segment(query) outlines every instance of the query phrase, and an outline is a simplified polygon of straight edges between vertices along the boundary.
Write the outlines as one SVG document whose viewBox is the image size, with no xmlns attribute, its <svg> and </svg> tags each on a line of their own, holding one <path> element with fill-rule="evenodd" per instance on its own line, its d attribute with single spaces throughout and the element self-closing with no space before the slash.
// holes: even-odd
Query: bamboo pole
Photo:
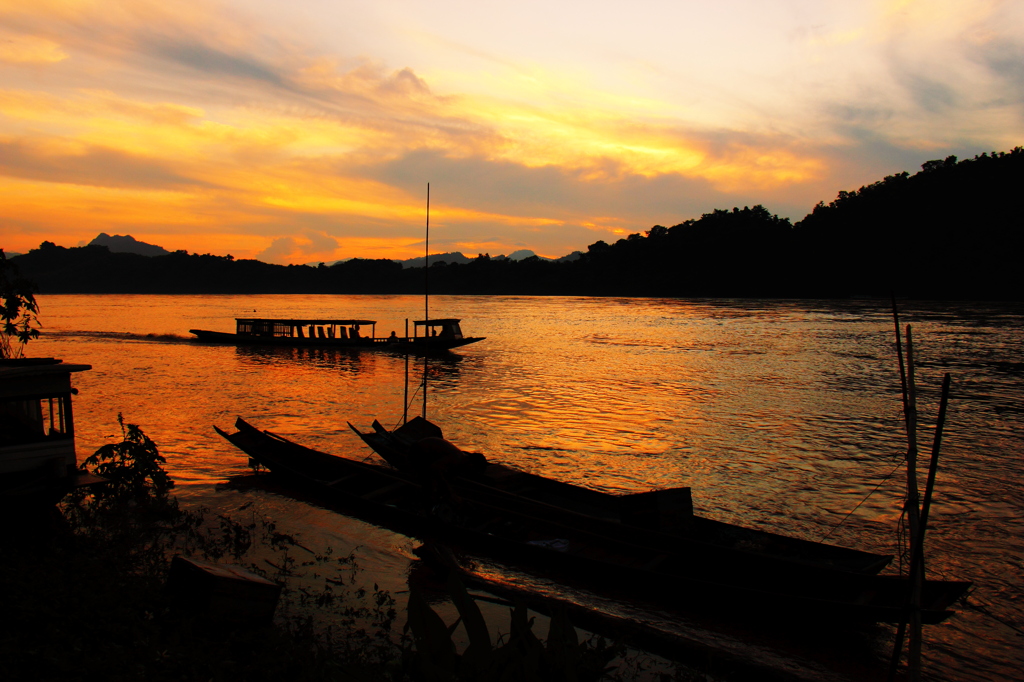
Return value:
<svg viewBox="0 0 1024 682">
<path fill-rule="evenodd" d="M 908 601 L 909 619 L 903 619 L 899 624 L 890 665 L 888 679 L 893 680 L 897 671 L 909 620 L 910 628 L 910 644 L 908 652 L 908 665 L 909 679 L 913 682 L 918 682 L 921 678 L 922 625 L 920 616 L 921 598 L 925 575 L 924 553 L 923 549 L 937 469 L 948 402 L 951 379 L 947 372 L 944 376 L 923 501 L 918 508 L 916 477 L 916 391 L 914 371 L 912 329 L 907 325 L 907 352 L 906 373 L 901 361 L 901 376 L 904 388 L 904 401 L 908 432 L 908 490 L 907 509 L 912 529 L 911 538 L 909 577 L 911 586 Z M 898 320 L 894 302 L 893 309 L 898 328 Z M 899 351 L 899 336 L 896 344 Z"/>
<path fill-rule="evenodd" d="M 898 310 L 894 293 L 891 298 L 897 356 L 901 382 L 901 396 L 905 417 L 909 410 L 909 403 L 907 377 L 902 345 L 902 336 Z M 901 619 L 898 625 L 888 674 L 886 682 L 893 682 L 897 671 L 902 652 L 906 631 L 906 619 Z"/>
<path fill-rule="evenodd" d="M 929 466 L 919 522 L 919 531 L 914 547 L 914 552 L 911 558 L 911 575 L 919 574 L 922 582 L 925 576 L 925 568 L 923 546 L 937 470 L 939 454 L 948 400 L 950 384 L 950 375 L 946 372 L 943 382 L 939 408 Z"/>
<path fill-rule="evenodd" d="M 904 508 L 910 527 L 911 558 L 913 556 L 914 540 L 917 524 L 916 449 L 916 393 L 914 383 L 912 333 L 910 325 L 907 326 L 907 353 L 905 361 L 898 310 L 894 294 L 892 300 L 892 309 L 897 355 L 900 372 L 904 418 L 908 444 L 906 459 L 907 463 L 907 497 Z M 903 648 L 907 625 L 907 619 L 903 618 L 898 625 L 888 676 L 890 682 L 895 678 Z M 913 603 L 913 593 L 908 595 L 908 602 Z M 909 578 L 913 586 L 913 576 L 909 575 Z"/>
<path fill-rule="evenodd" d="M 931 460 L 926 485 L 920 520 L 922 541 L 927 528 L 927 523 L 937 470 L 939 453 L 942 437 L 948 402 L 951 380 L 950 374 L 946 372 L 944 376 L 936 427 L 933 443 Z M 923 546 L 920 541 L 917 546 Z"/>
<path fill-rule="evenodd" d="M 901 380 L 902 398 L 904 410 L 904 414 L 908 413 L 909 407 L 907 376 L 903 354 L 902 339 L 899 317 L 895 297 L 894 295 L 892 298 L 892 311 L 895 330 L 895 341 Z"/>
<path fill-rule="evenodd" d="M 943 380 L 940 402 L 923 502 L 919 521 L 920 529 L 919 535 L 914 545 L 914 551 L 911 558 L 910 575 L 918 575 L 922 584 L 925 576 L 925 568 L 923 548 L 924 539 L 927 529 L 931 503 L 936 475 L 944 425 L 947 410 L 951 378 L 947 372 Z M 898 666 L 907 624 L 905 619 L 899 623 L 889 671 L 888 681 L 894 680 Z M 908 660 L 911 679 L 920 679 L 920 658 L 913 664 Z"/>
<path fill-rule="evenodd" d="M 907 463 L 907 504 L 910 532 L 910 546 L 911 558 L 909 576 L 910 583 L 908 667 L 911 682 L 919 682 L 920 678 L 922 624 L 920 610 L 923 581 L 922 568 L 912 559 L 919 551 L 919 543 L 921 538 L 920 511 L 917 477 L 917 412 L 912 329 L 908 324 L 906 329 L 907 345 L 907 364 L 909 411 L 907 415 L 908 442 Z"/>
<path fill-rule="evenodd" d="M 410 360 L 409 351 L 406 349 L 405 358 L 404 393 L 403 406 L 403 415 L 402 422 L 404 426 L 407 422 L 409 403 L 409 366 Z M 405 324 L 405 339 L 408 344 L 409 337 L 408 333 L 409 321 L 406 317 Z"/>
<path fill-rule="evenodd" d="M 925 577 L 924 542 L 936 474 L 948 400 L 950 384 L 950 376 L 947 372 L 944 376 L 940 403 L 924 495 L 918 525 L 918 532 L 913 545 L 910 573 L 912 582 L 911 603 L 911 619 L 910 648 L 908 654 L 908 665 L 911 682 L 918 682 L 921 678 L 921 652 L 923 637 L 920 613 L 921 599 Z"/>
</svg>

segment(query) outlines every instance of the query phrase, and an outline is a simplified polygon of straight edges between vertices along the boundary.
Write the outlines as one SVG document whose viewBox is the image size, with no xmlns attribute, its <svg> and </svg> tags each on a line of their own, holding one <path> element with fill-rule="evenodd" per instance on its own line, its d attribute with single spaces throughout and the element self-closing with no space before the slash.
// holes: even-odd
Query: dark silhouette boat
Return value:
<svg viewBox="0 0 1024 682">
<path fill-rule="evenodd" d="M 512 564 L 528 566 L 576 583 L 651 598 L 659 603 L 687 609 L 714 608 L 754 617 L 813 616 L 837 622 L 897 622 L 905 615 L 908 581 L 904 577 L 876 575 L 890 558 L 693 517 L 687 488 L 619 496 L 592 491 L 494 465 L 485 465 L 481 474 L 438 476 L 428 472 L 410 473 L 312 450 L 267 431 L 261 431 L 239 418 L 236 433 L 218 432 L 275 475 L 329 505 L 401 532 L 481 553 Z M 963 595 L 971 583 L 933 580 L 924 584 L 922 622 L 938 623 L 953 613 L 948 608 Z"/>
<path fill-rule="evenodd" d="M 755 554 L 761 556 L 761 563 L 782 561 L 784 571 L 793 563 L 820 568 L 877 575 L 893 557 L 799 539 L 704 518 L 694 514 L 690 488 L 672 488 L 632 494 L 614 495 L 532 474 L 498 463 L 486 462 L 481 466 L 465 466 L 448 469 L 447 478 L 462 497 L 496 504 L 526 513 L 560 520 L 570 525 L 587 524 L 610 537 L 651 546 L 685 545 L 700 553 L 700 562 L 715 566 L 733 563 L 737 555 Z M 444 438 L 440 427 L 421 417 L 416 417 L 390 433 L 375 419 L 372 432 L 362 432 L 349 423 L 350 428 L 389 464 L 403 474 L 422 477 L 424 467 L 415 460 L 432 456 L 430 452 L 417 452 L 417 444 Z M 458 449 L 449 442 L 446 449 L 450 452 Z"/>
<path fill-rule="evenodd" d="M 27 517 L 43 518 L 64 495 L 76 487 L 102 483 L 106 480 L 78 469 L 72 403 L 72 395 L 78 392 L 71 384 L 71 374 L 91 369 L 91 365 L 63 363 L 60 359 L 47 358 L 0 359 L 0 508 L 8 519 L 18 519 L 18 523 L 24 524 Z"/>
<path fill-rule="evenodd" d="M 413 321 L 413 336 L 398 336 L 394 331 L 387 337 L 376 337 L 376 320 L 340 319 L 236 318 L 236 332 L 232 333 L 195 329 L 189 330 L 199 341 L 238 345 L 272 345 L 294 347 L 316 347 L 367 348 L 405 352 L 443 351 L 481 341 L 485 337 L 467 337 L 463 335 L 459 319 L 450 318 Z M 363 335 L 362 328 L 368 326 L 372 329 L 369 335 Z"/>
</svg>

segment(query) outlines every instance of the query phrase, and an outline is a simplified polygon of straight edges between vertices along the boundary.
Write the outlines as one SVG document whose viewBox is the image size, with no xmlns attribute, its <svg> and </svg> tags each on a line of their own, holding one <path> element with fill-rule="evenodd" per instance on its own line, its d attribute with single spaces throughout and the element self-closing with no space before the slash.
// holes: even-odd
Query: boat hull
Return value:
<svg viewBox="0 0 1024 682">
<path fill-rule="evenodd" d="M 491 502 L 464 494 L 462 488 L 447 489 L 383 467 L 315 451 L 254 427 L 239 418 L 236 433 L 218 432 L 271 472 L 333 507 L 425 540 L 437 540 L 515 564 L 534 567 L 574 582 L 645 597 L 681 608 L 727 608 L 736 613 L 764 617 L 799 614 L 840 622 L 899 622 L 904 616 L 908 582 L 900 577 L 804 568 L 755 557 L 707 560 L 695 547 L 651 546 L 608 535 L 603 528 L 571 523 L 568 517 L 538 515 L 539 508 L 512 509 L 502 498 Z M 947 608 L 964 594 L 970 583 L 947 581 L 927 581 L 921 619 L 927 623 L 940 622 L 953 613 Z"/>
<path fill-rule="evenodd" d="M 481 341 L 486 337 L 445 338 L 433 337 L 417 337 L 410 340 L 401 339 L 395 340 L 381 337 L 343 338 L 313 338 L 245 335 L 197 329 L 193 329 L 189 332 L 194 335 L 197 342 L 234 345 L 300 347 L 370 349 L 397 352 L 424 352 L 449 350 Z"/>
<path fill-rule="evenodd" d="M 833 570 L 877 574 L 891 562 L 891 557 L 724 523 L 693 515 L 688 489 L 674 489 L 627 495 L 611 495 L 516 470 L 500 464 L 491 463 L 475 474 L 455 476 L 452 480 L 461 495 L 501 503 L 548 517 L 561 518 L 571 524 L 585 523 L 612 537 L 653 546 L 675 545 L 688 548 L 716 568 L 753 559 L 763 568 L 770 563 L 780 572 L 791 571 L 796 564 L 806 571 L 828 572 Z M 354 432 L 386 461 L 401 472 L 413 473 L 415 468 L 412 445 L 424 437 L 442 437 L 441 428 L 419 416 L 391 433 L 375 421 L 372 432 L 362 432 L 349 424 Z M 685 490 L 685 510 L 681 510 L 680 495 Z"/>
</svg>

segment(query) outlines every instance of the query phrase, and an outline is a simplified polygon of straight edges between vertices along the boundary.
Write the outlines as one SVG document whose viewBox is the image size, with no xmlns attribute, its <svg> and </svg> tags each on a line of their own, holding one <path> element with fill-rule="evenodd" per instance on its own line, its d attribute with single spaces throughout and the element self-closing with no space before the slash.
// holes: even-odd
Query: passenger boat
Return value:
<svg viewBox="0 0 1024 682">
<path fill-rule="evenodd" d="M 452 318 L 413 321 L 413 336 L 398 336 L 394 331 L 387 337 L 376 336 L 376 320 L 342 319 L 236 318 L 236 332 L 232 333 L 195 329 L 189 330 L 199 341 L 239 345 L 273 345 L 295 347 L 321 347 L 366 348 L 407 352 L 443 351 L 481 341 L 485 337 L 467 337 L 463 335 L 460 324 L 461 320 Z M 370 335 L 364 335 L 363 327 L 370 327 Z"/>
<path fill-rule="evenodd" d="M 688 489 L 676 489 L 664 495 L 611 496 L 550 481 L 549 490 L 561 493 L 547 502 L 464 477 L 448 481 L 424 477 L 313 450 L 269 432 L 261 431 L 239 418 L 236 433 L 218 432 L 274 474 L 342 510 L 426 540 L 438 540 L 512 563 L 534 567 L 574 582 L 629 592 L 683 608 L 727 608 L 746 615 L 776 617 L 790 613 L 843 622 L 898 622 L 904 614 L 908 581 L 902 577 L 875 575 L 889 558 L 799 540 L 693 517 L 687 513 Z M 951 615 L 950 606 L 966 592 L 970 582 L 928 581 L 924 589 L 922 622 L 937 623 Z M 591 515 L 571 501 L 587 497 L 592 507 L 604 505 L 619 512 L 619 519 Z"/>
</svg>

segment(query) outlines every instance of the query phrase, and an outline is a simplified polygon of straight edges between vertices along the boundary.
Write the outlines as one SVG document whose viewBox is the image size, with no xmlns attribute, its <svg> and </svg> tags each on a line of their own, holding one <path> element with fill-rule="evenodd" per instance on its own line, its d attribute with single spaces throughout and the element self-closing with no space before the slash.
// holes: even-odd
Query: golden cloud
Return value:
<svg viewBox="0 0 1024 682">
<path fill-rule="evenodd" d="M 427 150 L 442 159 L 465 159 L 530 169 L 555 168 L 576 183 L 605 187 L 627 178 L 681 177 L 702 180 L 721 191 L 785 186 L 805 182 L 823 172 L 822 163 L 783 138 L 767 136 L 730 144 L 711 143 L 708 132 L 685 128 L 667 103 L 605 92 L 573 74 L 533 67 L 487 94 L 440 95 L 412 68 L 390 69 L 368 58 L 353 62 L 311 51 L 299 40 L 287 40 L 200 3 L 172 9 L 155 2 L 130 2 L 108 12 L 108 2 L 43 0 L 30 11 L 25 3 L 0 0 L 0 15 L 34 18 L 40 36 L 0 45 L 0 60 L 26 66 L 66 59 L 65 49 L 104 68 L 76 72 L 75 87 L 56 80 L 42 87 L 0 90 L 0 120 L 9 124 L 4 140 L 22 154 L 23 167 L 4 170 L 11 179 L 0 191 L 9 217 L 23 224 L 48 223 L 78 232 L 127 231 L 143 224 L 166 236 L 191 231 L 189 249 L 228 244 L 238 258 L 268 249 L 277 238 L 279 253 L 310 253 L 300 234 L 310 221 L 382 225 L 372 237 L 358 238 L 327 231 L 343 251 L 357 246 L 376 254 L 406 248 L 400 233 L 422 223 L 422 199 L 384 179 L 360 175 L 359 168 L 379 167 Z M 452 225 L 496 225 L 523 230 L 574 224 L 605 232 L 631 232 L 621 219 L 589 215 L 601 209 L 581 205 L 558 208 L 498 209 L 482 200 L 472 208 L 453 201 L 432 206 L 432 219 Z M 496 241 L 461 239 L 465 248 L 498 249 Z M 59 44 L 41 30 L 67 20 Z M 242 230 L 254 235 L 246 248 Z"/>
<path fill-rule="evenodd" d="M 51 40 L 36 36 L 24 35 L 9 37 L 0 37 L 0 62 L 15 64 L 53 64 L 69 58 L 59 44 Z"/>
</svg>

